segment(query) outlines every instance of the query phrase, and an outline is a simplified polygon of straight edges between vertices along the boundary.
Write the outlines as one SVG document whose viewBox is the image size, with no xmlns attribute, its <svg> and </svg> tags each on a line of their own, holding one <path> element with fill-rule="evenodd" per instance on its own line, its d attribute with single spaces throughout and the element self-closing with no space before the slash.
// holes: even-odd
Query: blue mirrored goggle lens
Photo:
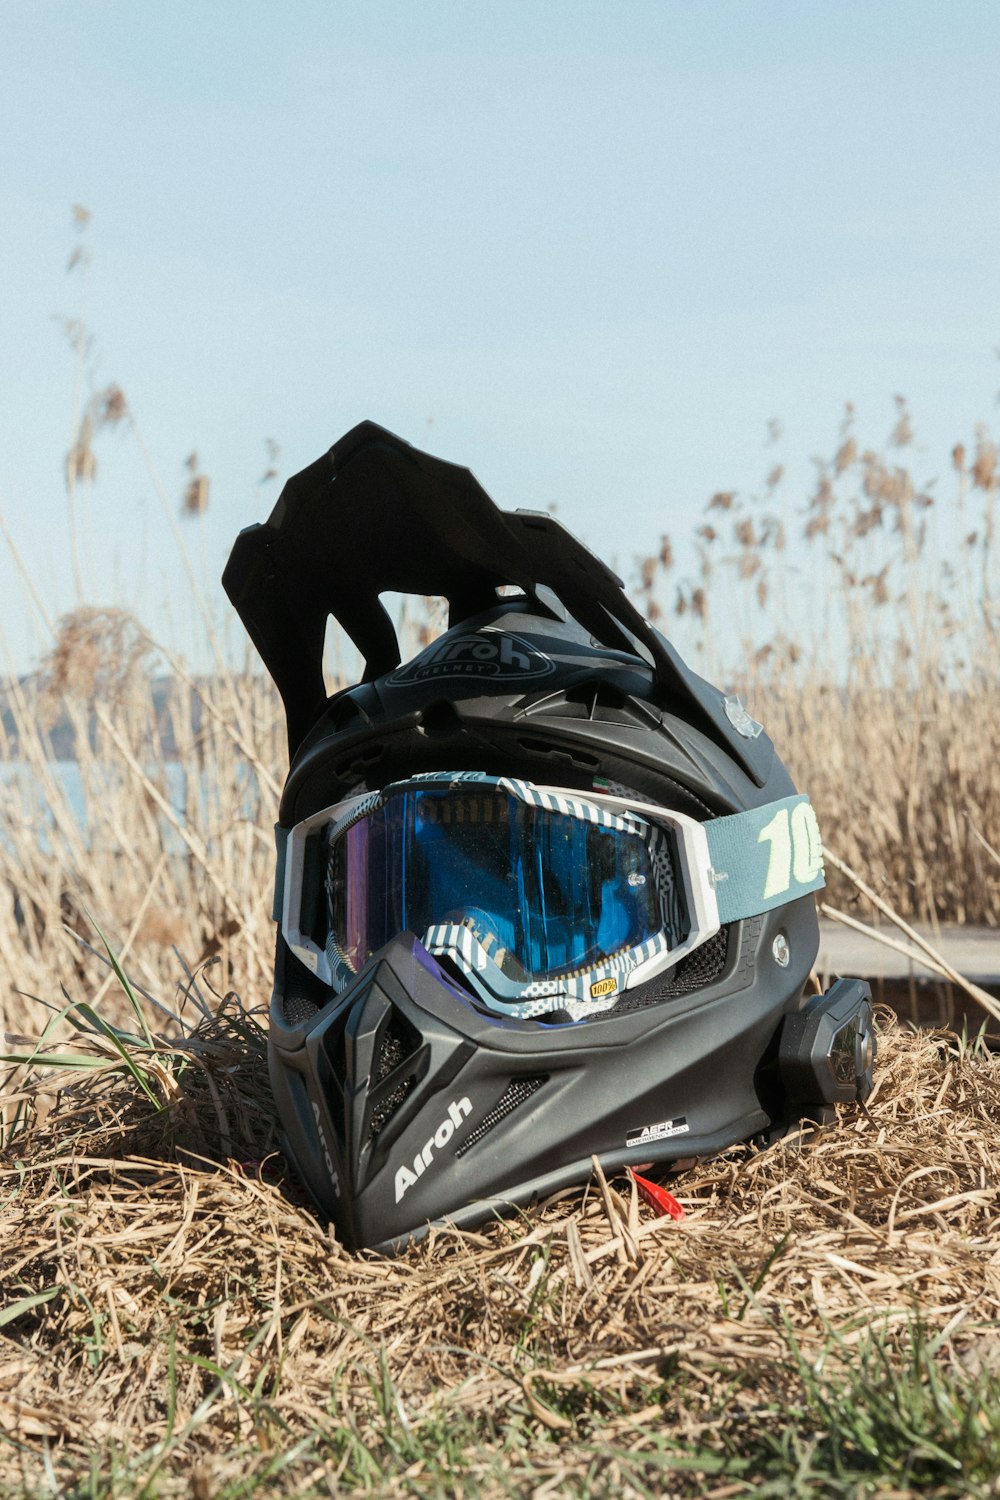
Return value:
<svg viewBox="0 0 1000 1500">
<path fill-rule="evenodd" d="M 529 805 L 494 787 L 477 788 L 400 790 L 334 838 L 329 851 L 326 882 L 330 930 L 334 943 L 353 972 L 396 935 L 408 930 L 418 937 L 438 923 L 467 925 L 503 972 L 524 983 L 590 969 L 614 954 L 640 945 L 663 928 L 650 852 L 641 834 L 603 827 L 574 816 Z"/>
</svg>

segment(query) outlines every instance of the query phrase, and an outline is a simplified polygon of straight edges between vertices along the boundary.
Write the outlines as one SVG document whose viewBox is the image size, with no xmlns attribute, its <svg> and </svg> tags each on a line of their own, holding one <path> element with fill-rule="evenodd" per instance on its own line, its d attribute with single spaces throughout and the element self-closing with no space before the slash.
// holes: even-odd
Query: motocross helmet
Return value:
<svg viewBox="0 0 1000 1500">
<path fill-rule="evenodd" d="M 625 597 L 620 580 L 546 512 L 499 510 L 467 469 L 433 458 L 367 421 L 286 484 L 268 520 L 239 534 L 222 581 L 279 690 L 286 710 L 290 763 L 276 827 L 276 961 L 269 1034 L 270 1077 L 290 1161 L 344 1244 L 393 1252 L 436 1222 L 467 1226 L 588 1179 L 595 1156 L 607 1172 L 703 1155 L 784 1129 L 798 1118 L 829 1119 L 832 1105 L 868 1095 L 874 1049 L 870 993 L 858 980 L 838 980 L 825 996 L 805 995 L 819 943 L 814 893 L 823 883 L 822 847 L 814 813 L 743 704 L 700 679 Z M 447 600 L 448 629 L 405 661 L 381 595 L 388 592 Z M 322 671 L 328 616 L 334 615 L 364 660 L 363 680 L 328 697 Z"/>
</svg>

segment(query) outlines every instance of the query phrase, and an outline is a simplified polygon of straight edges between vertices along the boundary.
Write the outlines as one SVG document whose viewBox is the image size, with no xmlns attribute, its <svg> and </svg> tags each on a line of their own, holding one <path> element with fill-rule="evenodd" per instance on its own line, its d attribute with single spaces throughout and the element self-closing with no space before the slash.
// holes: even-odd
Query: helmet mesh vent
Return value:
<svg viewBox="0 0 1000 1500">
<path fill-rule="evenodd" d="M 287 946 L 279 931 L 276 944 L 276 976 L 280 985 L 282 1015 L 288 1025 L 307 1025 L 326 1006 L 331 997 L 329 989 L 307 968 Z"/>
<path fill-rule="evenodd" d="M 387 1022 L 383 1027 L 377 1040 L 371 1071 L 371 1086 L 374 1092 L 384 1083 L 388 1091 L 381 1097 L 373 1097 L 369 1126 L 369 1137 L 374 1140 L 402 1104 L 416 1083 L 416 1074 L 411 1074 L 392 1083 L 393 1076 L 420 1047 L 420 1036 L 399 1011 L 393 1008 Z"/>
<path fill-rule="evenodd" d="M 373 1107 L 369 1125 L 369 1138 L 374 1140 L 395 1113 L 411 1091 L 416 1082 L 415 1076 L 411 1075 L 403 1080 Z"/>
<path fill-rule="evenodd" d="M 722 975 L 726 967 L 731 924 L 722 927 L 711 939 L 684 959 L 664 976 L 662 982 L 652 981 L 633 992 L 627 991 L 615 1007 L 614 1014 L 640 1010 L 652 1005 L 690 995 L 716 982 Z"/>
<path fill-rule="evenodd" d="M 505 1091 L 479 1124 L 465 1136 L 455 1152 L 455 1157 L 461 1157 L 548 1081 L 548 1074 L 517 1079 L 510 1083 Z"/>
<path fill-rule="evenodd" d="M 283 1011 L 286 1022 L 290 1025 L 305 1025 L 312 1021 L 319 1011 L 320 1007 L 311 1000 L 303 995 L 294 993 L 287 993 L 284 1000 Z"/>
<path fill-rule="evenodd" d="M 388 1022 L 382 1031 L 378 1041 L 372 1069 L 372 1086 L 378 1086 L 418 1048 L 419 1038 L 398 1011 L 393 1010 Z"/>
</svg>

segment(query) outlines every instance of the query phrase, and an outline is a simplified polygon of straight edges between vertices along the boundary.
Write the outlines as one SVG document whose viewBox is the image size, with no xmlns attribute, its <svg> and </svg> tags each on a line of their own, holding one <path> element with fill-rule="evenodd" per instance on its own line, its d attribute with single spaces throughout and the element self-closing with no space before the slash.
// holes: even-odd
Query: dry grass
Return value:
<svg viewBox="0 0 1000 1500">
<path fill-rule="evenodd" d="M 62 623 L 53 652 L 36 680 L 9 683 L 6 696 L 14 731 L 0 746 L 0 901 L 0 1017 L 9 1031 L 36 1024 L 37 1009 L 23 997 L 55 998 L 61 988 L 77 997 L 101 1001 L 111 982 L 98 980 L 85 952 L 96 920 L 105 929 L 139 985 L 157 994 L 174 981 L 180 954 L 191 969 L 221 956 L 229 983 L 266 997 L 274 948 L 268 898 L 273 879 L 273 825 L 285 762 L 284 732 L 275 693 L 260 677 L 219 672 L 197 680 L 155 646 L 133 620 L 119 611 L 80 609 Z M 47 734 L 57 716 L 73 730 L 76 759 L 68 770 L 54 762 Z M 169 671 L 154 678 L 153 669 L 166 661 Z"/>
<path fill-rule="evenodd" d="M 127 1073 L 57 1074 L 27 1084 L 19 1127 L 3 1155 L 4 1325 L 0 1334 L 0 1489 L 3 1493 L 206 1494 L 335 1492 L 338 1486 L 394 1495 L 552 1492 L 749 1495 L 776 1464 L 765 1435 L 817 1425 L 809 1371 L 833 1391 L 883 1356 L 897 1372 L 915 1356 L 946 1383 L 970 1384 L 1000 1367 L 1000 1059 L 946 1035 L 908 1034 L 882 1016 L 878 1084 L 867 1109 L 846 1109 L 840 1127 L 754 1155 L 735 1150 L 672 1180 L 685 1220 L 653 1220 L 626 1182 L 567 1196 L 478 1234 L 439 1231 L 397 1261 L 347 1254 L 318 1225 L 286 1177 L 267 1100 L 263 1033 L 232 995 L 213 1017 L 163 1047 L 166 1107 L 156 1110 Z M 866 1454 L 845 1435 L 848 1466 L 865 1476 Z M 928 1454 L 920 1471 L 947 1482 L 949 1464 Z"/>
</svg>

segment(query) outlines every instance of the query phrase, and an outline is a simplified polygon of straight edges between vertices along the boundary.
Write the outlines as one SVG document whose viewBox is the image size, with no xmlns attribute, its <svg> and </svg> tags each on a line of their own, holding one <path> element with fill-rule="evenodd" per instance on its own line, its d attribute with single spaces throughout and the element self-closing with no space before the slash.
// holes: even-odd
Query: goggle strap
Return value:
<svg viewBox="0 0 1000 1500">
<path fill-rule="evenodd" d="M 801 793 L 734 815 L 711 820 L 703 825 L 707 838 L 720 922 L 724 924 L 746 917 L 758 915 L 822 888 L 825 884 L 822 841 L 816 817 L 808 796 Z"/>
</svg>

